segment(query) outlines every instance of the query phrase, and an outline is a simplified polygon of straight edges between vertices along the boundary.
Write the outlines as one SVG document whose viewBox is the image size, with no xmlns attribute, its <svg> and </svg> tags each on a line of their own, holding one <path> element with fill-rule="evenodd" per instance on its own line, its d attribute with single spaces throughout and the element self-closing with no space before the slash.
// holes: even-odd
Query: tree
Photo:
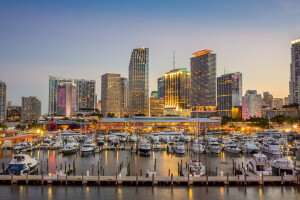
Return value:
<svg viewBox="0 0 300 200">
<path fill-rule="evenodd" d="M 108 113 L 107 116 L 107 118 L 114 118 L 115 116 L 115 114 L 113 113 Z"/>
</svg>

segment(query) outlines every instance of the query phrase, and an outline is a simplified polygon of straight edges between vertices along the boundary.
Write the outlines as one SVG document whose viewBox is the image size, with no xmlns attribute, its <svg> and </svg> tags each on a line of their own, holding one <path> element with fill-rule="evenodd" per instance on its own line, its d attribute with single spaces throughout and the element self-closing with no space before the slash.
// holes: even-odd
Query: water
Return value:
<svg viewBox="0 0 300 200">
<path fill-rule="evenodd" d="M 182 199 L 186 200 L 197 199 L 213 199 L 211 200 L 219 199 L 223 200 L 228 199 L 236 199 L 241 200 L 245 199 L 250 200 L 254 200 L 273 199 L 271 200 L 284 199 L 295 200 L 300 198 L 300 187 L 274 187 L 270 186 L 266 187 L 261 186 L 233 187 L 197 187 L 193 186 L 187 187 L 124 187 L 121 186 L 117 187 L 99 187 L 95 186 L 91 187 L 83 186 L 85 187 L 77 186 L 22 186 L 14 185 L 10 186 L 4 185 L 6 186 L 0 186 L 1 192 L 1 199 L 8 200 L 18 199 L 23 200 L 44 199 L 50 200 L 71 199 L 75 200 L 80 199 L 103 199 L 107 200 L 112 199 L 129 200 L 137 200 L 144 199 L 142 200 L 163 199 L 174 199 L 178 200 Z"/>
</svg>

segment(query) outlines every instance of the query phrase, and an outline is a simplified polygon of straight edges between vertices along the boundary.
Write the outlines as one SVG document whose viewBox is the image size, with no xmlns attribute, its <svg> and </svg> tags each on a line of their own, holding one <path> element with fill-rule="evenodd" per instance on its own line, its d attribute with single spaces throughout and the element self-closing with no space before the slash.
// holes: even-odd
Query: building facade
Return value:
<svg viewBox="0 0 300 200">
<path fill-rule="evenodd" d="M 61 82 L 63 83 L 59 83 L 58 87 L 57 113 L 57 115 L 66 117 L 70 119 L 75 114 L 76 100 L 76 85 L 71 82 Z"/>
<path fill-rule="evenodd" d="M 60 83 L 72 83 L 72 79 L 67 79 L 55 77 L 49 76 L 49 92 L 48 109 L 48 113 L 50 116 L 54 116 L 58 114 L 58 88 Z"/>
<path fill-rule="evenodd" d="M 94 80 L 74 79 L 76 80 L 74 82 L 76 86 L 76 105 L 75 109 L 76 111 L 85 110 L 95 110 L 97 99 L 96 101 L 95 87 L 96 81 Z"/>
<path fill-rule="evenodd" d="M 271 109 L 272 105 L 273 95 L 266 91 L 267 92 L 263 92 L 263 99 L 262 100 L 263 106 L 270 107 Z"/>
<path fill-rule="evenodd" d="M 31 96 L 29 97 L 22 97 L 22 106 L 21 115 L 22 120 L 27 121 L 37 120 L 36 121 L 41 117 L 41 101 L 36 97 Z"/>
<path fill-rule="evenodd" d="M 134 49 L 132 52 L 129 67 L 129 114 L 130 116 L 134 116 L 138 114 L 147 115 L 148 113 L 148 108 L 149 86 L 149 49 L 147 48 L 141 48 L 137 49 Z"/>
<path fill-rule="evenodd" d="M 291 55 L 290 74 L 289 90 L 290 104 L 292 104 L 296 103 L 300 104 L 300 100 L 299 95 L 300 95 L 299 91 L 300 83 L 299 85 L 300 79 L 300 38 L 298 38 L 298 39 L 291 42 L 292 47 L 291 48 Z"/>
<path fill-rule="evenodd" d="M 247 90 L 245 95 L 242 99 L 242 115 L 243 119 L 249 119 L 252 117 L 262 117 L 262 101 L 261 94 L 257 94 L 257 91 L 255 90 Z"/>
<path fill-rule="evenodd" d="M 158 86 L 158 91 L 157 89 L 158 93 L 158 97 L 163 98 L 164 98 L 164 75 L 163 77 L 159 77 L 158 80 L 158 84 L 157 82 Z"/>
<path fill-rule="evenodd" d="M 121 116 L 127 115 L 128 109 L 129 94 L 128 93 L 128 79 L 124 77 L 121 77 L 121 106 L 122 110 L 121 112 Z"/>
<path fill-rule="evenodd" d="M 242 75 L 239 71 L 235 73 L 225 74 L 217 78 L 217 105 L 218 115 L 222 117 L 226 116 L 229 117 L 241 117 L 242 97 Z"/>
<path fill-rule="evenodd" d="M 148 112 L 148 116 L 159 116 L 159 117 L 164 115 L 164 98 L 157 97 L 157 95 L 151 95 L 151 96 L 148 101 L 149 106 L 148 109 L 149 109 Z"/>
<path fill-rule="evenodd" d="M 269 108 L 274 109 L 281 110 L 284 104 L 283 99 L 281 98 L 273 98 L 271 102 L 271 107 Z"/>
<path fill-rule="evenodd" d="M 192 117 L 199 117 L 212 116 L 217 114 L 216 103 L 216 54 L 214 54 L 212 50 L 202 50 L 194 53 L 194 57 L 190 58 L 191 66 L 191 90 L 190 99 L 191 113 Z"/>
<path fill-rule="evenodd" d="M 0 121 L 4 121 L 6 120 L 6 116 L 7 102 L 7 86 L 5 82 L 0 81 Z"/>
<path fill-rule="evenodd" d="M 121 78 L 120 74 L 107 73 L 101 76 L 101 108 L 103 116 L 106 117 L 109 113 L 113 113 L 115 117 L 121 117 L 121 113 L 122 109 L 121 107 L 122 103 L 121 90 Z"/>
<path fill-rule="evenodd" d="M 21 114 L 22 106 L 10 105 L 12 106 L 7 106 L 6 119 L 8 121 L 17 121 L 21 118 Z"/>
</svg>

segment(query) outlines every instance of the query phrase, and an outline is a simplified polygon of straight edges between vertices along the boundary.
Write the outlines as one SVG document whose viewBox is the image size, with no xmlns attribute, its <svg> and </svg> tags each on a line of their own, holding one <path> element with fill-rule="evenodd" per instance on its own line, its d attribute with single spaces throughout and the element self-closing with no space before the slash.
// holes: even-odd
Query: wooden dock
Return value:
<svg viewBox="0 0 300 200">
<path fill-rule="evenodd" d="M 300 186 L 300 179 L 299 175 L 297 176 L 245 176 L 241 175 L 237 176 L 206 176 L 200 177 L 184 176 L 186 177 L 180 176 L 161 176 L 156 177 L 154 176 L 150 177 L 138 176 L 124 176 L 116 173 L 116 176 L 100 176 L 100 174 L 97 176 L 83 176 L 85 175 L 77 176 L 62 176 L 58 178 L 56 174 L 44 175 L 25 175 L 21 176 L 7 175 L 0 175 L 0 184 L 16 184 L 25 185 L 23 184 L 38 185 L 52 184 L 55 185 L 109 185 L 114 186 L 121 185 L 144 186 L 152 186 L 156 185 L 161 186 L 172 185 L 198 185 L 202 186 L 225 185 L 296 185 Z"/>
</svg>

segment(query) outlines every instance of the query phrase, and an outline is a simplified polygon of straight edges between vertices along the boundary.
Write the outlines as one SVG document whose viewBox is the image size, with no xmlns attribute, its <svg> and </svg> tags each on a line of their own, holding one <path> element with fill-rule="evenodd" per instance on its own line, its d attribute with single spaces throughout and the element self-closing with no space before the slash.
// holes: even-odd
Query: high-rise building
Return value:
<svg viewBox="0 0 300 200">
<path fill-rule="evenodd" d="M 6 116 L 7 100 L 7 86 L 4 81 L 3 83 L 0 79 L 0 121 L 4 121 L 6 120 Z"/>
<path fill-rule="evenodd" d="M 282 109 L 283 103 L 283 99 L 281 98 L 273 98 L 271 102 L 271 107 L 269 108 L 273 109 L 274 109 L 274 108 L 278 110 Z"/>
<path fill-rule="evenodd" d="M 141 48 L 137 49 L 134 49 L 132 52 L 129 67 L 129 113 L 132 117 L 138 114 L 142 114 L 147 115 L 148 113 L 148 103 L 147 103 L 149 95 L 149 49 L 147 48 Z"/>
<path fill-rule="evenodd" d="M 300 87 L 300 38 L 298 38 L 298 39 L 291 42 L 292 47 L 291 48 L 291 55 L 290 74 L 289 90 L 290 96 L 289 94 L 290 100 L 290 104 L 292 104 L 296 103 L 300 104 L 300 100 L 299 95 L 300 95 L 299 91 Z"/>
<path fill-rule="evenodd" d="M 21 114 L 22 106 L 10 105 L 12 106 L 7 106 L 6 119 L 8 121 L 16 121 L 20 119 L 21 118 Z"/>
<path fill-rule="evenodd" d="M 121 116 L 127 115 L 128 107 L 129 96 L 128 91 L 128 79 L 124 77 L 121 77 L 121 106 L 122 110 L 121 112 Z"/>
<path fill-rule="evenodd" d="M 203 50 L 194 53 L 194 57 L 191 58 L 191 90 L 190 99 L 191 113 L 192 117 L 207 117 L 212 116 L 217 114 L 216 103 L 216 54 L 211 50 Z"/>
<path fill-rule="evenodd" d="M 64 117 L 70 118 L 74 115 L 75 111 L 76 101 L 76 85 L 71 82 L 61 82 L 63 83 L 59 83 L 58 87 L 57 104 L 57 115 L 62 116 L 66 116 Z"/>
<path fill-rule="evenodd" d="M 158 93 L 158 97 L 163 98 L 164 98 L 164 75 L 163 77 L 159 77 L 158 80 L 158 84 L 157 82 L 158 86 L 158 91 L 157 89 Z"/>
<path fill-rule="evenodd" d="M 93 110 L 96 108 L 96 104 L 94 103 L 98 102 L 95 100 L 96 96 L 95 91 L 95 87 L 96 81 L 94 80 L 75 79 L 75 81 L 74 82 L 76 86 L 76 111 L 85 110 Z"/>
<path fill-rule="evenodd" d="M 22 97 L 22 108 L 21 112 L 22 120 L 26 121 L 37 120 L 41 117 L 41 101 L 35 97 L 32 96 L 28 97 Z"/>
<path fill-rule="evenodd" d="M 261 94 L 257 94 L 257 91 L 255 90 L 247 90 L 245 95 L 242 99 L 242 117 L 245 119 L 250 119 L 250 117 L 262 117 L 262 101 Z"/>
<path fill-rule="evenodd" d="M 120 74 L 109 73 L 105 73 L 107 74 L 102 75 L 101 82 L 101 107 L 103 116 L 106 117 L 109 113 L 113 113 L 115 117 L 121 117 L 121 110 L 122 112 L 121 103 L 122 98 L 121 95 L 121 78 Z"/>
<path fill-rule="evenodd" d="M 190 72 L 188 72 L 186 68 L 178 68 L 180 69 L 175 69 L 165 74 L 164 79 L 164 91 L 165 95 L 164 96 L 165 108 L 167 113 L 165 114 L 170 114 L 171 109 L 174 115 L 177 110 L 176 115 L 184 116 L 188 115 L 189 117 L 189 112 L 186 114 L 190 107 L 189 101 L 190 95 L 190 82 L 191 76 Z"/>
<path fill-rule="evenodd" d="M 235 73 L 225 74 L 217 78 L 217 105 L 218 115 L 222 117 L 226 116 L 229 117 L 241 117 L 242 97 L 242 75 L 239 71 Z"/>
<path fill-rule="evenodd" d="M 158 98 L 158 91 L 157 90 L 153 90 L 152 92 L 151 90 L 151 94 L 150 97 L 154 97 Z"/>
<path fill-rule="evenodd" d="M 48 114 L 51 116 L 57 115 L 58 109 L 58 88 L 60 83 L 72 83 L 72 79 L 67 79 L 55 77 L 49 76 L 49 95 L 48 110 Z"/>
<path fill-rule="evenodd" d="M 288 97 L 284 97 L 284 105 L 289 105 L 290 103 L 290 98 Z"/>
<path fill-rule="evenodd" d="M 158 98 L 157 93 L 152 93 L 154 94 L 150 96 L 152 97 L 149 97 L 148 103 L 149 105 L 148 110 L 149 108 L 148 112 L 148 116 L 163 116 L 164 114 L 164 98 L 159 97 Z"/>
<path fill-rule="evenodd" d="M 263 92 L 263 99 L 262 100 L 263 106 L 272 107 L 271 103 L 272 105 L 273 95 L 266 91 L 267 92 Z"/>
</svg>

